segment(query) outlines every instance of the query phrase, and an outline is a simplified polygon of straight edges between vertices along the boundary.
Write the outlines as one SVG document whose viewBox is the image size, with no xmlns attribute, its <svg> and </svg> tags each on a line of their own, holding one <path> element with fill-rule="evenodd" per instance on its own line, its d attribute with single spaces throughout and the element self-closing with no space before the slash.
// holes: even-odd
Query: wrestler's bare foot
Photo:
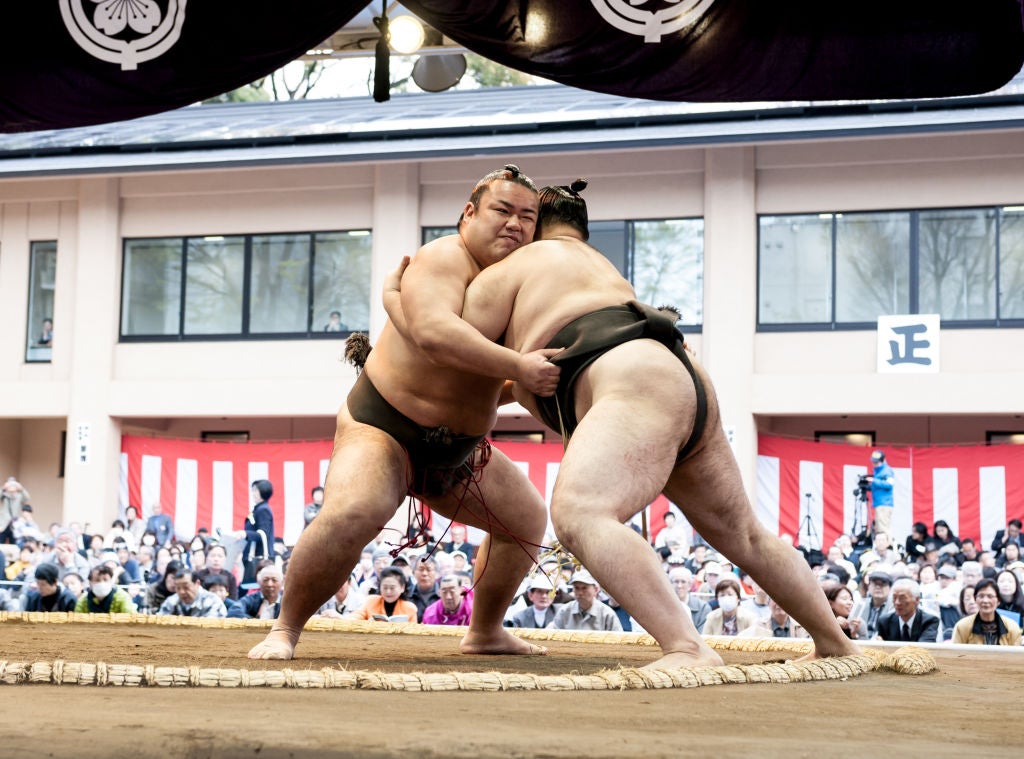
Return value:
<svg viewBox="0 0 1024 759">
<path fill-rule="evenodd" d="M 274 660 L 289 660 L 293 658 L 295 645 L 298 637 L 283 630 L 272 629 L 263 641 L 252 648 L 247 655 L 251 659 Z"/>
<path fill-rule="evenodd" d="M 663 656 L 654 662 L 646 665 L 642 669 L 657 669 L 662 670 L 666 669 L 689 668 L 707 666 L 720 666 L 724 664 L 720 656 L 704 642 L 700 640 L 699 644 L 691 646 L 684 650 L 672 651 L 665 651 Z"/>
<path fill-rule="evenodd" d="M 854 655 L 858 655 L 862 653 L 861 649 L 855 644 L 844 636 L 841 640 L 818 643 L 817 642 L 810 652 L 793 661 L 798 662 L 811 661 L 823 658 Z"/>
<path fill-rule="evenodd" d="M 536 645 L 511 634 L 504 630 L 500 630 L 493 634 L 486 635 L 481 633 L 469 632 L 465 635 L 460 644 L 460 651 L 464 654 L 489 655 L 547 655 L 547 647 Z"/>
</svg>

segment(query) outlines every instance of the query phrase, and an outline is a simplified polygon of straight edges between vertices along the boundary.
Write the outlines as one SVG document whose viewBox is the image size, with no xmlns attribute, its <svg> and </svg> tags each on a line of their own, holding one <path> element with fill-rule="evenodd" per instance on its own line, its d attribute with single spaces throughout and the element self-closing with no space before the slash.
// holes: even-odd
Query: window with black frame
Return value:
<svg viewBox="0 0 1024 759">
<path fill-rule="evenodd" d="M 335 336 L 339 333 L 369 330 L 369 298 L 372 239 L 369 230 L 284 234 L 125 239 L 122 284 L 121 341 L 240 339 L 294 339 Z"/>
<path fill-rule="evenodd" d="M 57 254 L 57 243 L 53 241 L 31 242 L 30 249 L 30 277 L 25 360 L 30 363 L 37 362 L 43 363 L 51 361 L 54 332 L 53 312 L 54 308 Z"/>
<path fill-rule="evenodd" d="M 639 300 L 656 306 L 669 305 L 676 307 L 682 315 L 681 324 L 691 329 L 702 325 L 703 311 L 703 219 L 592 221 L 589 225 L 590 236 L 589 244 L 604 254 L 633 285 Z M 429 227 L 422 230 L 422 241 L 426 243 L 457 230 L 452 227 Z"/>
<path fill-rule="evenodd" d="M 758 330 L 872 329 L 882 314 L 939 313 L 944 326 L 1021 326 L 1024 318 L 1024 207 L 973 208 L 759 216 L 758 269 Z"/>
</svg>

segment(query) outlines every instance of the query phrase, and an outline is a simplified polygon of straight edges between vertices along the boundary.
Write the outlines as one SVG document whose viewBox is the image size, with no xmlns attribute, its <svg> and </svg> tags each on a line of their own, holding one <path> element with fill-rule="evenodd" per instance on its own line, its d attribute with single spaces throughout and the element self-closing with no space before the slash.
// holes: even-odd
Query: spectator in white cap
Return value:
<svg viewBox="0 0 1024 759">
<path fill-rule="evenodd" d="M 609 606 L 598 599 L 599 585 L 589 571 L 581 568 L 574 573 L 570 581 L 575 595 L 575 600 L 564 605 L 555 615 L 554 627 L 558 629 L 589 631 L 607 631 L 622 632 L 622 626 L 614 610 Z"/>
<path fill-rule="evenodd" d="M 551 579 L 539 571 L 528 585 L 527 595 L 530 605 L 513 616 L 512 623 L 513 627 L 539 629 L 553 627 L 556 614 L 562 605 L 553 603 L 555 591 Z"/>
</svg>

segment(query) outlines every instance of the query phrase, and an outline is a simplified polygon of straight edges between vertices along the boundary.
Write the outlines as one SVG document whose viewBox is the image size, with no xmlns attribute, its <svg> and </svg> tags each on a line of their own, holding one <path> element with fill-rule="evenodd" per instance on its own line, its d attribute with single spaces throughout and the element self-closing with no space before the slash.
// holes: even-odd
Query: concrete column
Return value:
<svg viewBox="0 0 1024 759">
<path fill-rule="evenodd" d="M 370 298 L 370 320 L 371 338 L 376 340 L 386 320 L 381 296 L 385 275 L 395 268 L 403 255 L 413 255 L 420 246 L 420 180 L 419 165 L 415 163 L 382 163 L 375 167 L 374 203 L 372 221 L 373 243 L 373 257 Z"/>
<path fill-rule="evenodd" d="M 756 332 L 757 240 L 755 184 L 755 150 L 751 147 L 708 148 L 705 158 L 705 230 L 703 355 L 699 357 L 712 376 L 721 405 L 723 425 L 734 433 L 733 444 L 748 494 L 755 498 L 757 438 L 752 406 L 752 390 L 754 370 L 754 341 Z"/>
<path fill-rule="evenodd" d="M 121 433 L 119 426 L 109 416 L 111 383 L 119 329 L 121 250 L 119 227 L 119 179 L 100 178 L 81 180 L 79 187 L 77 224 L 58 243 L 62 263 L 74 262 L 74 289 L 57 297 L 72 299 L 71 375 L 65 470 L 63 521 L 90 522 L 96 530 L 106 530 L 117 513 Z M 80 434 L 87 434 L 87 439 L 79 440 Z"/>
</svg>

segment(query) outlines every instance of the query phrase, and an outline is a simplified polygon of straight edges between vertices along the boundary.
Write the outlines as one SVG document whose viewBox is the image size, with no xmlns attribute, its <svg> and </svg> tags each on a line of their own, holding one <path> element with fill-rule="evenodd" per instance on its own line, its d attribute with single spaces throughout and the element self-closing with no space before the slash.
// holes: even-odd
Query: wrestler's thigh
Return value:
<svg viewBox="0 0 1024 759">
<path fill-rule="evenodd" d="M 376 520 L 389 518 L 405 496 L 408 479 L 408 462 L 403 448 L 389 435 L 378 428 L 354 421 L 344 406 L 339 415 L 333 450 L 326 478 L 323 512 L 357 512 Z"/>
<path fill-rule="evenodd" d="M 738 540 L 747 541 L 760 527 L 743 485 L 740 471 L 730 446 L 716 414 L 713 425 L 710 418 L 703 445 L 695 454 L 675 467 L 663 493 L 681 508 L 687 519 L 698 533 L 719 550 L 727 552 L 728 546 Z"/>
<path fill-rule="evenodd" d="M 447 518 L 496 534 L 501 534 L 506 531 L 522 536 L 529 534 L 536 535 L 537 531 L 542 535 L 547 523 L 547 510 L 544 500 L 522 470 L 497 448 L 492 448 L 490 460 L 481 472 L 477 483 L 470 483 L 468 490 L 461 484 L 457 485 L 453 492 L 445 496 L 430 498 L 427 502 L 429 506 Z"/>
<path fill-rule="evenodd" d="M 604 395 L 590 407 L 572 436 L 560 466 L 552 497 L 552 517 L 556 526 L 568 516 L 591 513 L 614 516 L 620 523 L 628 520 L 658 496 L 671 472 L 680 443 L 680 422 L 676 415 L 665 412 L 665 398 L 615 395 Z"/>
</svg>

